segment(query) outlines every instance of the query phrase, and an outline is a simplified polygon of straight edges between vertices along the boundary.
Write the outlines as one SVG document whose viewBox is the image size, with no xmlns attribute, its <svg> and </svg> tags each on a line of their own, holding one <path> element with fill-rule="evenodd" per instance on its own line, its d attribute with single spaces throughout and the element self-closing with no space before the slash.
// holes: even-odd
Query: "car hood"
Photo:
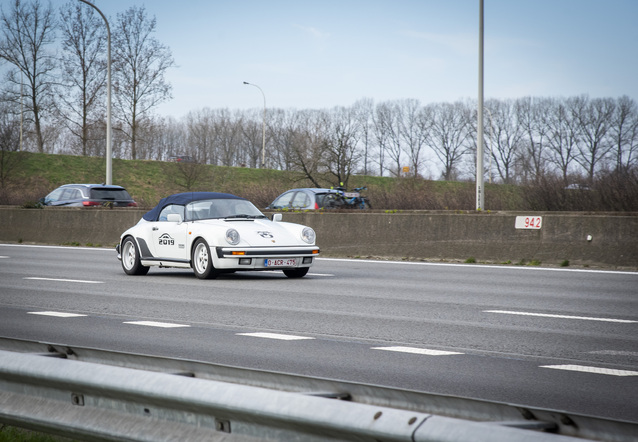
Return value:
<svg viewBox="0 0 638 442">
<path fill-rule="evenodd" d="M 265 246 L 288 246 L 309 245 L 301 239 L 301 233 L 305 226 L 291 223 L 280 222 L 276 222 L 266 219 L 256 219 L 252 220 L 238 219 L 227 219 L 223 220 L 203 220 L 193 222 L 203 227 L 207 225 L 223 228 L 223 234 L 228 229 L 233 228 L 239 232 L 241 240 L 239 246 L 250 246 L 254 247 Z"/>
</svg>

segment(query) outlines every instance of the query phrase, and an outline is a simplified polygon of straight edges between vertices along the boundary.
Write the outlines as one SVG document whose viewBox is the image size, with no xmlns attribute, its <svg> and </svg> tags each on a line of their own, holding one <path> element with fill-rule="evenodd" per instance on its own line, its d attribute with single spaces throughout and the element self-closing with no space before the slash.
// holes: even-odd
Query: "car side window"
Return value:
<svg viewBox="0 0 638 442">
<path fill-rule="evenodd" d="M 70 200 L 79 200 L 83 198 L 83 196 L 79 189 L 72 189 L 72 191 L 70 195 Z"/>
<path fill-rule="evenodd" d="M 292 201 L 292 207 L 297 208 L 302 208 L 310 205 L 310 200 L 308 196 L 305 192 L 299 192 L 296 193 L 293 200 Z"/>
<path fill-rule="evenodd" d="M 295 192 L 287 192 L 282 195 L 273 202 L 273 206 L 276 207 L 288 207 L 291 205 L 291 201 L 293 197 L 295 194 Z"/>
<path fill-rule="evenodd" d="M 168 215 L 171 214 L 179 214 L 182 221 L 183 219 L 184 221 L 184 207 L 185 206 L 181 205 L 172 204 L 165 207 L 164 208 L 160 213 L 159 217 L 159 221 L 167 221 L 168 219 Z"/>
<path fill-rule="evenodd" d="M 66 201 L 68 201 L 74 199 L 74 193 L 75 189 L 69 188 L 66 189 L 65 188 L 59 200 Z"/>
<path fill-rule="evenodd" d="M 60 200 L 60 197 L 64 189 L 58 188 L 45 197 L 45 203 L 54 202 Z"/>
</svg>

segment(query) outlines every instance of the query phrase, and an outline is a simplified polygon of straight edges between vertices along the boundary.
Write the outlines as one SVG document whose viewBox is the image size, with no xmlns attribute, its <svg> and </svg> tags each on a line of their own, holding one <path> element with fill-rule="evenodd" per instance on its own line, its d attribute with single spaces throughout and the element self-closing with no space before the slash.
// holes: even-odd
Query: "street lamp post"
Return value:
<svg viewBox="0 0 638 442">
<path fill-rule="evenodd" d="M 476 182 L 476 210 L 480 211 L 484 209 L 484 172 L 483 157 L 484 153 L 483 138 L 483 55 L 483 19 L 484 1 L 480 0 L 479 13 L 479 76 L 478 99 L 477 144 Z"/>
<path fill-rule="evenodd" d="M 107 31 L 107 122 L 106 145 L 106 178 L 105 183 L 109 185 L 112 184 L 112 141 L 111 137 L 112 133 L 111 122 L 111 36 L 110 29 L 107 18 L 105 16 L 95 5 L 86 0 L 78 0 L 94 8 L 102 17 L 105 23 Z"/>
<path fill-rule="evenodd" d="M 258 85 L 254 84 L 244 81 L 243 84 L 246 85 L 251 85 L 257 88 L 261 93 L 263 97 L 264 106 L 263 110 L 262 127 L 262 168 L 265 168 L 265 131 L 266 109 L 266 100 L 265 95 L 263 91 Z"/>
<path fill-rule="evenodd" d="M 20 68 L 21 74 L 20 100 L 20 130 L 19 149 L 21 153 L 23 150 L 23 125 L 24 121 L 23 90 L 23 73 L 22 68 Z"/>
</svg>

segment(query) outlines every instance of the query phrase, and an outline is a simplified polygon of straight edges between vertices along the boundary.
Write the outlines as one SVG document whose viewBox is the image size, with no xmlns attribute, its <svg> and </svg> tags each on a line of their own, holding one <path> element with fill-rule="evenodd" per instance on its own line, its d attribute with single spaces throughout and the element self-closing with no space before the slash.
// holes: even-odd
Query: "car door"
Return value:
<svg viewBox="0 0 638 442">
<path fill-rule="evenodd" d="M 295 191 L 288 191 L 290 192 L 286 192 L 275 199 L 275 201 L 271 204 L 271 208 L 276 209 L 289 208 L 293 207 L 291 205 L 292 198 L 293 198 L 295 194 Z"/>
<path fill-rule="evenodd" d="M 188 251 L 186 246 L 186 242 L 188 230 L 188 224 L 183 222 L 184 216 L 184 206 L 176 205 L 171 205 L 164 208 L 159 216 L 159 220 L 151 223 L 151 249 L 155 258 L 180 261 L 184 260 L 188 260 Z"/>
<path fill-rule="evenodd" d="M 304 191 L 298 191 L 294 196 L 291 202 L 291 207 L 294 209 L 308 209 L 312 208 L 310 198 Z"/>
</svg>

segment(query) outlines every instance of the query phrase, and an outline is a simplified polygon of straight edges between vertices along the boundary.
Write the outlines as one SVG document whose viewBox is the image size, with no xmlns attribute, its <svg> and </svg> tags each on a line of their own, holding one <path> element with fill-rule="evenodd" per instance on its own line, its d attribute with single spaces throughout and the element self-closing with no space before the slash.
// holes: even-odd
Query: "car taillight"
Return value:
<svg viewBox="0 0 638 442">
<path fill-rule="evenodd" d="M 318 204 L 317 203 L 316 201 L 314 205 L 315 210 L 318 210 L 319 208 Z"/>
<path fill-rule="evenodd" d="M 127 204 L 127 207 L 138 207 L 138 204 L 135 202 L 131 202 Z"/>
<path fill-rule="evenodd" d="M 101 204 L 100 202 L 92 201 L 83 201 L 83 206 L 100 206 Z"/>
</svg>

